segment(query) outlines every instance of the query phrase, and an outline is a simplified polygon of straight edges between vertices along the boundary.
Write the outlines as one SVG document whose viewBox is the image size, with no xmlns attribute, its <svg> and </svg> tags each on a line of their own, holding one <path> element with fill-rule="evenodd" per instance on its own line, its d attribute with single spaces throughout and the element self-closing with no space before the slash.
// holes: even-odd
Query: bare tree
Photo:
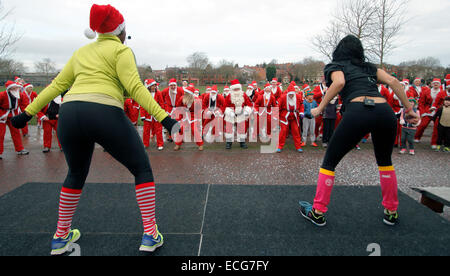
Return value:
<svg viewBox="0 0 450 276">
<path fill-rule="evenodd" d="M 395 40 L 400 31 L 407 21 L 405 17 L 407 4 L 409 0 L 338 0 L 336 8 L 329 26 L 320 34 L 312 38 L 312 43 L 315 50 L 331 60 L 333 51 L 339 42 L 345 35 L 352 34 L 359 38 L 362 42 L 366 51 L 366 55 L 370 60 L 379 62 L 381 66 L 383 66 L 385 58 L 396 47 Z"/>
<path fill-rule="evenodd" d="M 225 60 L 221 60 L 217 68 L 217 72 L 222 78 L 226 80 L 226 84 L 228 84 L 228 80 L 230 80 L 235 74 L 234 62 L 229 62 Z"/>
<path fill-rule="evenodd" d="M 7 78 L 11 79 L 15 76 L 21 75 L 22 74 L 26 72 L 26 68 L 22 62 L 18 62 L 12 59 L 0 59 L 0 73 L 6 76 L 7 76 Z"/>
<path fill-rule="evenodd" d="M 46 58 L 39 62 L 35 62 L 35 64 L 34 64 L 36 72 L 45 74 L 46 78 L 46 82 L 49 83 L 51 74 L 55 73 L 57 71 L 55 65 L 55 64 L 50 58 Z"/>
<path fill-rule="evenodd" d="M 13 10 L 6 10 L 1 0 L 0 1 L 0 58 L 4 58 L 9 56 L 14 50 L 14 46 L 21 38 L 21 36 L 17 35 L 15 31 L 15 27 L 14 24 L 9 24 L 4 22 L 6 18 L 10 16 Z"/>
<path fill-rule="evenodd" d="M 378 60 L 380 67 L 383 67 L 385 58 L 388 55 L 396 48 L 395 39 L 407 21 L 406 15 L 406 8 L 409 2 L 408 0 L 378 0 L 374 2 L 377 6 L 375 17 L 376 24 L 374 24 L 372 32 L 373 34 L 369 40 L 370 44 L 372 48 L 368 50 L 379 59 Z"/>
</svg>

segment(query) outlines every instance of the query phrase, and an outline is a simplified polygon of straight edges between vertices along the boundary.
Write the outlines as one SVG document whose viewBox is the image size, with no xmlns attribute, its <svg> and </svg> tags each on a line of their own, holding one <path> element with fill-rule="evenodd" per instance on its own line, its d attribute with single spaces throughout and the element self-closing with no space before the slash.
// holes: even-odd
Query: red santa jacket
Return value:
<svg viewBox="0 0 450 276">
<path fill-rule="evenodd" d="M 384 97 L 388 102 L 391 95 L 391 91 L 383 85 L 380 84 L 378 87 L 378 90 L 383 97 Z"/>
<path fill-rule="evenodd" d="M 280 87 L 278 86 L 277 85 L 277 89 L 275 93 L 273 87 L 271 87 L 271 89 L 272 93 L 277 101 L 279 100 L 283 93 Z"/>
<path fill-rule="evenodd" d="M 156 119 L 148 113 L 144 108 L 140 108 L 140 116 L 142 121 L 146 121 L 151 122 Z M 162 108 L 165 110 L 164 105 L 164 101 L 162 95 L 163 94 L 159 91 L 156 91 L 153 97 L 155 100 L 160 106 Z"/>
<path fill-rule="evenodd" d="M 163 107 L 169 115 L 172 115 L 173 111 L 173 110 L 176 106 L 177 103 L 180 98 L 183 98 L 184 92 L 183 88 L 179 87 L 177 87 L 177 93 L 175 98 L 173 102 L 172 101 L 169 94 L 169 88 L 165 88 L 161 93 L 162 93 L 162 97 L 164 106 L 160 106 Z"/>
<path fill-rule="evenodd" d="M 394 92 L 389 95 L 389 98 L 387 100 L 388 103 L 391 107 L 396 115 L 400 115 L 402 107 L 400 100 L 398 100 Z"/>
<path fill-rule="evenodd" d="M 443 106 L 444 101 L 445 97 L 450 96 L 450 93 L 445 90 L 441 90 L 437 95 L 435 101 L 434 100 L 433 106 L 436 110 Z"/>
<path fill-rule="evenodd" d="M 294 120 L 298 123 L 299 119 L 300 116 L 304 114 L 304 107 L 300 97 L 296 93 L 295 97 L 296 96 L 295 106 L 289 105 L 288 107 L 287 99 L 288 95 L 286 94 L 280 98 L 278 106 L 279 108 L 279 112 L 280 122 L 286 125 L 291 121 Z"/>
<path fill-rule="evenodd" d="M 136 124 L 138 120 L 140 107 L 139 104 L 133 99 L 129 98 L 125 101 L 124 106 L 124 110 L 127 116 L 133 124 Z"/>
<path fill-rule="evenodd" d="M 224 114 L 226 110 L 228 108 L 230 108 L 234 110 L 236 109 L 235 103 L 234 105 L 231 100 L 231 96 L 233 92 L 229 92 L 231 93 L 225 98 L 225 104 L 222 111 Z M 243 94 L 244 100 L 243 104 L 239 107 L 242 108 L 248 107 L 249 109 L 253 108 L 253 104 L 248 96 L 244 92 Z"/>
<path fill-rule="evenodd" d="M 261 116 L 265 113 L 268 113 L 270 116 L 272 113 L 272 107 L 276 107 L 277 106 L 277 102 L 275 97 L 272 92 L 268 101 L 264 94 L 259 95 L 256 101 L 255 100 L 254 108 L 260 117 Z M 259 109 L 263 108 L 262 109 L 262 110 Z"/>
<path fill-rule="evenodd" d="M 22 92 L 27 96 L 29 103 L 30 105 L 38 95 L 37 94 L 35 91 L 33 91 L 29 94 L 25 91 L 26 92 Z"/>
<path fill-rule="evenodd" d="M 320 84 L 315 87 L 313 91 L 314 95 L 313 98 L 317 103 L 319 106 L 326 92 L 327 88 L 322 84 Z"/>
<path fill-rule="evenodd" d="M 421 87 L 423 86 L 419 87 L 411 86 L 409 89 L 408 94 L 407 92 L 408 97 L 413 97 L 417 99 L 419 99 L 423 91 L 429 90 L 429 88 L 425 86 Z"/>
<path fill-rule="evenodd" d="M 41 111 L 37 113 L 37 116 L 39 120 L 41 120 L 45 117 L 43 116 L 47 116 L 48 110 L 52 101 L 49 103 L 41 109 Z"/>
<path fill-rule="evenodd" d="M 432 93 L 431 89 L 425 89 L 427 90 L 422 90 L 422 92 L 419 99 L 419 103 L 418 107 L 419 111 L 422 116 L 433 116 L 431 115 L 432 111 L 431 108 L 434 104 L 437 97 L 442 91 L 438 92 L 435 98 L 432 97 Z"/>
<path fill-rule="evenodd" d="M 210 93 L 207 93 L 203 98 L 203 102 L 202 106 L 204 111 L 209 110 L 213 112 L 220 111 L 222 114 L 222 110 L 224 110 L 225 103 L 225 99 L 222 95 L 218 94 L 216 98 L 216 104 L 214 109 L 212 110 L 211 104 L 211 100 Z"/>
<path fill-rule="evenodd" d="M 28 98 L 22 91 L 20 94 L 20 98 L 18 99 L 9 96 L 11 95 L 5 91 L 1 92 L 0 93 L 0 123 L 4 123 L 10 118 L 14 116 L 18 115 L 23 112 L 28 105 L 29 103 Z"/>
<path fill-rule="evenodd" d="M 194 102 L 192 103 L 190 107 L 189 107 L 183 103 L 183 97 L 179 97 L 176 103 L 176 108 L 182 108 L 186 110 L 182 112 L 184 113 L 179 115 L 177 119 L 177 120 L 181 120 L 182 122 L 187 121 L 190 123 L 192 123 L 196 121 L 198 121 L 202 122 L 202 100 L 199 98 L 194 98 Z M 198 106 L 198 110 L 196 110 L 196 106 Z"/>
</svg>

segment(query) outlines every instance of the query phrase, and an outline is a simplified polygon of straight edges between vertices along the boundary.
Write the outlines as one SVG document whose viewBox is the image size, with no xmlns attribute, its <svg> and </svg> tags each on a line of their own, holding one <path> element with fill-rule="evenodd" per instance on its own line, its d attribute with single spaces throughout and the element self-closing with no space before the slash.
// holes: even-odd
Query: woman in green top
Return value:
<svg viewBox="0 0 450 276">
<path fill-rule="evenodd" d="M 115 8 L 109 5 L 97 5 L 93 4 L 90 14 L 90 34 L 100 33 L 98 40 L 77 50 L 64 68 L 48 88 L 41 92 L 34 102 L 27 107 L 25 112 L 13 119 L 13 124 L 20 129 L 26 122 L 54 98 L 69 89 L 60 110 L 58 134 L 66 159 L 69 170 L 60 194 L 59 215 L 57 229 L 52 242 L 52 255 L 60 255 L 70 250 L 70 245 L 79 239 L 80 233 L 77 229 L 71 230 L 72 218 L 76 210 L 89 169 L 95 143 L 99 144 L 130 171 L 135 176 L 136 195 L 143 219 L 144 233 L 140 250 L 152 252 L 163 244 L 163 238 L 158 230 L 155 219 L 155 184 L 148 156 L 138 133 L 126 116 L 123 110 L 125 91 L 171 132 L 180 128 L 177 122 L 169 117 L 148 92 L 140 79 L 132 50 L 123 44 L 126 37 L 124 18 Z"/>
</svg>

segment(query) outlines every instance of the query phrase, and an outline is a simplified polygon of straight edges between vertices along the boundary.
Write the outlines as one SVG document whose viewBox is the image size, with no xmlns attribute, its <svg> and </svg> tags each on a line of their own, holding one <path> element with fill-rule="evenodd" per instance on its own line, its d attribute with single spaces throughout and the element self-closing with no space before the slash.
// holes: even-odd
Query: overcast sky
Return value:
<svg viewBox="0 0 450 276">
<path fill-rule="evenodd" d="M 151 65 L 153 69 L 163 69 L 167 66 L 185 66 L 187 56 L 198 51 L 206 53 L 212 63 L 216 64 L 223 59 L 243 65 L 255 65 L 275 59 L 281 62 L 295 62 L 309 56 L 326 61 L 321 55 L 315 52 L 310 42 L 312 37 L 325 28 L 330 20 L 329 16 L 336 4 L 336 0 L 165 0 L 92 1 L 88 0 L 66 1 L 62 0 L 1 0 L 5 9 L 13 9 L 12 15 L 7 18 L 7 24 L 15 24 L 16 32 L 23 35 L 12 58 L 22 61 L 32 72 L 34 62 L 46 58 L 52 59 L 60 69 L 76 49 L 90 42 L 84 35 L 84 31 L 89 25 L 89 12 L 92 4 L 110 4 L 117 8 L 125 17 L 128 34 L 133 38 L 126 43 L 135 51 L 138 63 Z M 405 61 L 430 56 L 438 58 L 443 66 L 450 66 L 450 0 L 411 0 L 407 15 L 412 18 L 399 37 L 399 47 L 387 58 L 387 62 L 395 64 Z"/>
</svg>

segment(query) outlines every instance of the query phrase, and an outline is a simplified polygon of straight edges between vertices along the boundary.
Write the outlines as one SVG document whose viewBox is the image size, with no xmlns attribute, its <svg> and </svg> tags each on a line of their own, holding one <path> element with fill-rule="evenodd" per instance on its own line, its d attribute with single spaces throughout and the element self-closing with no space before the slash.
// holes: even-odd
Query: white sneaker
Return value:
<svg viewBox="0 0 450 276">
<path fill-rule="evenodd" d="M 158 147 L 158 151 L 162 151 L 164 148 L 165 147 Z"/>
<path fill-rule="evenodd" d="M 15 153 L 18 155 L 27 155 L 30 153 L 28 151 L 24 149 L 24 150 L 17 152 Z"/>
<path fill-rule="evenodd" d="M 431 148 L 433 150 L 437 149 L 437 145 L 432 145 Z"/>
<path fill-rule="evenodd" d="M 420 140 L 415 139 L 414 142 L 415 143 L 420 143 Z"/>
</svg>

